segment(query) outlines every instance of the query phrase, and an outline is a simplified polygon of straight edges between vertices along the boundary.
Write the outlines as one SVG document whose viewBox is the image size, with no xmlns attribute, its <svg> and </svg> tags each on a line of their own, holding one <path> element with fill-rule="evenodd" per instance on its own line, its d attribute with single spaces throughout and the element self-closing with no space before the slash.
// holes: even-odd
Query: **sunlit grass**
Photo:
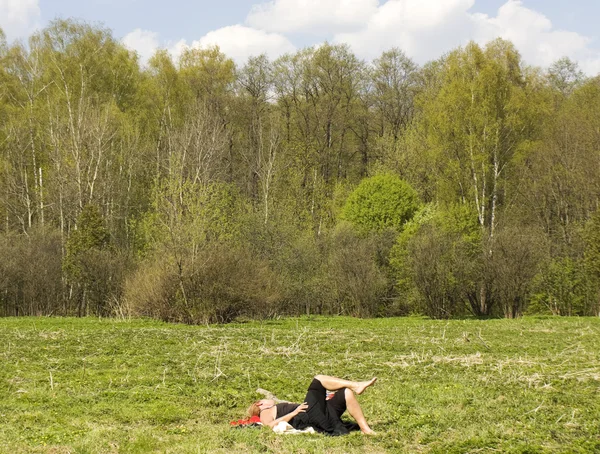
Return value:
<svg viewBox="0 0 600 454">
<path fill-rule="evenodd" d="M 348 318 L 307 318 L 204 327 L 165 324 L 143 320 L 123 321 L 90 319 L 16 318 L 0 320 L 0 451 L 10 453 L 191 452 L 600 452 L 600 319 L 584 318 L 440 321 L 412 318 L 363 320 Z M 371 438 L 357 434 L 334 438 L 318 435 L 278 436 L 266 429 L 231 429 L 228 421 L 241 418 L 247 405 L 258 396 L 255 391 L 260 386 L 287 400 L 300 401 L 312 376 L 318 372 L 355 379 L 379 376 L 378 384 L 359 398 L 369 421 L 379 435 Z"/>
</svg>

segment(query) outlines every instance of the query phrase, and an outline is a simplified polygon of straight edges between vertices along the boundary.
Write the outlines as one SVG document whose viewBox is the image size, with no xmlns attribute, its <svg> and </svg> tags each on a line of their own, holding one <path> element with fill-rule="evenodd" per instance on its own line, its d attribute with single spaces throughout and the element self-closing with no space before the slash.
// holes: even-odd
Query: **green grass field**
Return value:
<svg viewBox="0 0 600 454">
<path fill-rule="evenodd" d="M 101 319 L 20 318 L 0 319 L 0 451 L 8 453 L 70 453 L 315 452 L 440 452 L 600 452 L 600 318 L 528 318 L 517 320 L 434 321 L 420 318 L 401 318 L 368 320 L 320 317 L 203 327 L 172 325 L 143 320 L 121 321 Z M 268 429 L 231 429 L 228 421 L 241 418 L 248 404 L 259 396 L 255 391 L 259 386 L 292 401 L 300 401 L 313 375 L 319 373 L 358 379 L 379 376 L 378 384 L 359 397 L 368 420 L 379 435 L 370 438 L 355 432 L 343 438 L 319 435 L 276 435 Z"/>
</svg>

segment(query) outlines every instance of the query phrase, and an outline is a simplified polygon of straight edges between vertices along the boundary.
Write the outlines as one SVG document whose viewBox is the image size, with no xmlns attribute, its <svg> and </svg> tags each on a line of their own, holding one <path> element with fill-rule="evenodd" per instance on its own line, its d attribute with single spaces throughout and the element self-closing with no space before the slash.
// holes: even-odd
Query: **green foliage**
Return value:
<svg viewBox="0 0 600 454">
<path fill-rule="evenodd" d="M 102 250 L 108 246 L 110 237 L 102 216 L 97 206 L 93 205 L 86 205 L 81 212 L 77 221 L 77 229 L 72 232 L 67 242 L 66 253 L 64 264 L 64 268 L 69 278 L 75 282 L 81 277 L 82 271 L 81 260 L 84 255 L 91 251 L 97 251 Z"/>
<path fill-rule="evenodd" d="M 581 260 L 576 260 L 566 257 L 552 259 L 538 274 L 534 282 L 534 291 L 529 309 L 529 313 L 549 313 L 555 315 L 569 316 L 574 315 L 596 315 L 598 310 L 597 289 L 586 274 L 584 264 Z"/>
<path fill-rule="evenodd" d="M 343 210 L 343 217 L 363 231 L 381 231 L 387 229 L 393 229 L 397 231 L 401 231 L 405 223 L 409 221 L 418 209 L 420 203 L 417 193 L 404 181 L 394 174 L 383 174 L 364 179 L 349 196 Z"/>
<path fill-rule="evenodd" d="M 584 258 L 584 263 L 586 274 L 589 294 L 592 299 L 595 297 L 596 303 L 590 303 L 590 312 L 600 315 L 600 211 L 596 211 L 588 221 L 584 232 L 586 247 Z"/>
<path fill-rule="evenodd" d="M 547 258 L 547 245 L 544 237 L 539 230 L 533 229 L 528 225 L 504 227 L 498 231 L 495 238 L 494 252 L 487 264 L 488 274 L 493 276 L 492 287 L 492 296 L 506 318 L 513 318 L 521 316 L 526 309 L 530 298 L 536 275 Z"/>
<path fill-rule="evenodd" d="M 195 97 L 205 99 L 219 107 L 219 102 L 224 95 L 232 88 L 235 76 L 234 72 L 235 66 L 233 61 L 221 52 L 218 46 L 214 46 L 206 49 L 194 48 L 186 48 L 179 58 L 180 73 Z"/>
<path fill-rule="evenodd" d="M 29 256 L 38 246 L 46 251 L 42 264 L 28 265 L 18 257 L 5 261 L 2 300 L 6 313 L 107 314 L 124 311 L 123 282 L 133 300 L 150 309 L 155 297 L 158 317 L 173 320 L 227 320 L 253 306 L 256 316 L 307 313 L 385 315 L 427 310 L 436 316 L 462 313 L 467 306 L 473 314 L 517 316 L 527 305 L 534 274 L 548 276 L 538 293 L 557 295 L 557 288 L 577 288 L 576 313 L 593 313 L 599 295 L 594 240 L 581 239 L 582 227 L 595 239 L 592 215 L 599 205 L 600 183 L 599 156 L 600 78 L 585 79 L 575 63 L 563 58 L 547 69 L 527 67 L 510 41 L 496 40 L 482 47 L 472 42 L 420 68 L 397 48 L 384 52 L 371 62 L 360 61 L 346 45 L 326 44 L 282 56 L 272 63 L 265 55 L 250 59 L 240 69 L 216 47 L 185 50 L 176 62 L 165 49 L 157 51 L 146 66 L 104 27 L 70 19 L 54 21 L 31 36 L 27 45 L 7 43 L 0 31 L 0 205 L 1 231 L 11 255 Z M 57 282 L 46 285 L 33 274 L 43 275 L 44 265 Z M 575 263 L 573 272 L 560 261 L 566 256 Z M 46 244 L 39 232 L 54 232 Z M 415 217 L 423 202 L 430 206 Z M 156 286 L 142 276 L 155 276 Z"/>
<path fill-rule="evenodd" d="M 419 134 L 416 138 L 427 140 L 423 151 L 426 158 L 420 172 L 436 200 L 447 206 L 460 204 L 474 209 L 479 227 L 481 249 L 474 256 L 467 238 L 465 255 L 458 262 L 465 270 L 472 267 L 463 261 L 477 261 L 480 269 L 466 272 L 465 277 L 458 286 L 467 285 L 461 291 L 475 315 L 490 316 L 496 309 L 498 298 L 493 289 L 502 286 L 496 282 L 496 273 L 492 272 L 498 232 L 501 228 L 500 219 L 518 224 L 516 218 L 504 215 L 513 211 L 508 202 L 513 193 L 519 193 L 523 170 L 521 166 L 533 149 L 533 143 L 539 138 L 545 110 L 536 103 L 546 100 L 530 85 L 518 53 L 510 42 L 499 39 L 489 43 L 483 48 L 473 42 L 450 53 L 436 65 L 428 68 L 425 81 L 426 85 L 417 102 L 421 109 L 416 129 Z"/>
<path fill-rule="evenodd" d="M 585 244 L 586 242 L 585 259 L 586 267 L 591 276 L 600 281 L 600 211 L 596 211 L 590 218 L 587 223 L 585 231 Z"/>
<path fill-rule="evenodd" d="M 244 242 L 246 235 L 246 203 L 235 187 L 222 183 L 206 185 L 169 181 L 156 188 L 153 211 L 137 226 L 138 234 L 142 239 L 142 259 L 138 269 L 126 285 L 125 298 L 130 309 L 136 314 L 155 317 L 163 320 L 190 323 L 229 322 L 240 315 L 263 316 L 271 312 L 271 304 L 278 296 L 277 283 L 267 262 L 254 254 Z"/>
<path fill-rule="evenodd" d="M 391 250 L 389 260 L 398 293 L 398 299 L 402 300 L 407 309 L 406 312 L 420 312 L 421 308 L 421 301 L 419 293 L 414 284 L 411 271 L 409 246 L 410 242 L 422 227 L 430 223 L 436 215 L 436 207 L 428 203 L 420 208 L 410 221 L 405 224 L 404 228 L 397 237 L 396 241 Z"/>
<path fill-rule="evenodd" d="M 520 211 L 523 217 L 539 223 L 554 246 L 556 257 L 581 255 L 577 245 L 578 232 L 597 207 L 597 195 L 600 189 L 599 179 L 600 173 L 597 167 L 589 165 L 590 157 L 597 156 L 598 150 L 596 132 L 600 126 L 600 86 L 597 81 L 591 80 L 583 84 L 557 106 L 555 112 L 548 119 L 543 132 L 543 141 L 535 145 L 526 160 L 522 182 L 523 199 Z"/>
<path fill-rule="evenodd" d="M 411 312 L 423 313 L 438 318 L 447 318 L 464 313 L 474 292 L 481 250 L 481 237 L 475 214 L 465 205 L 456 205 L 445 209 L 427 204 L 413 218 L 398 237 L 389 257 L 396 281 L 399 298 L 405 300 Z"/>
<path fill-rule="evenodd" d="M 136 76 L 140 70 L 137 62 L 130 52 L 123 47 L 112 35 L 110 30 L 71 19 L 58 19 L 51 22 L 48 27 L 33 35 L 30 40 L 35 55 L 38 51 L 46 72 L 44 76 L 48 81 L 56 80 L 55 94 L 65 104 L 79 98 L 85 98 L 88 94 L 93 96 L 95 102 L 115 101 L 121 110 L 131 107 L 136 88 Z M 79 104 L 78 109 L 88 107 Z"/>
<path fill-rule="evenodd" d="M 418 76 L 417 65 L 398 48 L 395 48 L 382 54 L 380 58 L 374 60 L 374 66 L 371 76 L 373 80 L 374 90 L 373 102 L 380 117 L 381 127 L 384 135 L 391 137 L 395 146 L 401 133 L 406 129 L 412 119 L 414 106 L 414 98 L 418 90 L 417 83 Z"/>
<path fill-rule="evenodd" d="M 241 222 L 246 209 L 245 201 L 234 186 L 216 182 L 206 185 L 189 182 L 181 183 L 173 179 L 157 185 L 154 190 L 152 209 L 137 226 L 140 247 L 144 252 L 155 251 L 178 255 L 188 253 L 197 254 L 196 248 L 209 243 L 238 243 L 241 239 L 243 226 Z"/>
<path fill-rule="evenodd" d="M 506 178 L 506 172 L 519 145 L 527 137 L 522 135 L 523 126 L 527 119 L 523 106 L 525 102 L 519 55 L 511 44 L 505 41 L 498 40 L 489 43 L 484 50 L 474 43 L 450 53 L 439 68 L 438 81 L 420 96 L 419 103 L 422 109 L 421 123 L 431 148 L 429 152 L 438 183 L 439 198 L 451 203 L 458 198 L 469 201 L 477 210 L 480 225 L 490 229 L 496 207 L 490 202 L 496 197 Z"/>
<path fill-rule="evenodd" d="M 122 291 L 122 285 L 129 266 L 128 256 L 110 246 L 110 235 L 103 218 L 97 206 L 87 204 L 79 215 L 77 223 L 77 229 L 73 230 L 67 242 L 66 253 L 63 263 L 63 270 L 71 289 L 71 305 L 77 305 L 77 314 L 81 316 L 91 312 L 101 315 L 110 315 L 114 304 L 120 300 Z"/>
<path fill-rule="evenodd" d="M 275 267 L 278 271 L 285 292 L 283 313 L 291 313 L 311 315 L 326 312 L 331 309 L 333 296 L 331 289 L 331 282 L 328 278 L 327 271 L 327 249 L 324 245 L 325 241 L 322 237 L 316 237 L 310 233 L 296 233 L 290 240 L 283 239 L 281 248 L 278 253 L 273 255 L 272 259 Z"/>
<path fill-rule="evenodd" d="M 384 298 L 388 292 L 388 282 L 383 269 L 377 264 L 377 237 L 371 236 L 367 241 L 358 235 L 350 226 L 342 224 L 334 231 L 331 239 L 330 250 L 327 262 L 326 275 L 332 287 L 332 293 L 337 300 L 331 312 L 335 313 L 337 307 L 339 313 L 365 317 L 386 314 L 388 309 Z"/>
<path fill-rule="evenodd" d="M 578 64 L 566 57 L 563 57 L 552 64 L 548 71 L 548 79 L 553 88 L 563 96 L 568 97 L 577 87 L 581 85 L 585 78 L 584 73 L 579 69 Z"/>
</svg>

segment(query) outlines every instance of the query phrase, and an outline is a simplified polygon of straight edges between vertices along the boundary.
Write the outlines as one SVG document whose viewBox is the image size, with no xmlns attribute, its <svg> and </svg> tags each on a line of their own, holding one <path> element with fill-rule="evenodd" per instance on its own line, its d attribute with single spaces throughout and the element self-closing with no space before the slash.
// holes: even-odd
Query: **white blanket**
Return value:
<svg viewBox="0 0 600 454">
<path fill-rule="evenodd" d="M 310 433 L 312 434 L 317 433 L 313 427 L 308 427 L 303 430 L 299 430 L 295 429 L 288 423 L 284 421 L 280 421 L 273 429 L 274 432 L 280 434 L 287 434 Z"/>
</svg>

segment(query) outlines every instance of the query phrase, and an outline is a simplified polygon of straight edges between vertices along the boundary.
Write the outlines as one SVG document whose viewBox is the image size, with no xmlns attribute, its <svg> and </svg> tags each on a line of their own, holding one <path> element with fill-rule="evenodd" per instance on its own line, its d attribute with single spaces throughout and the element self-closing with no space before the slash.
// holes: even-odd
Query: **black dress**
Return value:
<svg viewBox="0 0 600 454">
<path fill-rule="evenodd" d="M 306 412 L 300 413 L 291 419 L 289 422 L 295 429 L 302 430 L 312 426 L 316 431 L 333 435 L 340 435 L 349 433 L 348 427 L 344 424 L 340 418 L 346 409 L 345 388 L 338 390 L 330 400 L 326 399 L 326 390 L 318 379 L 313 379 L 308 389 L 305 400 L 308 405 Z M 276 405 L 277 411 L 276 419 L 294 411 L 300 404 L 281 403 Z"/>
</svg>

